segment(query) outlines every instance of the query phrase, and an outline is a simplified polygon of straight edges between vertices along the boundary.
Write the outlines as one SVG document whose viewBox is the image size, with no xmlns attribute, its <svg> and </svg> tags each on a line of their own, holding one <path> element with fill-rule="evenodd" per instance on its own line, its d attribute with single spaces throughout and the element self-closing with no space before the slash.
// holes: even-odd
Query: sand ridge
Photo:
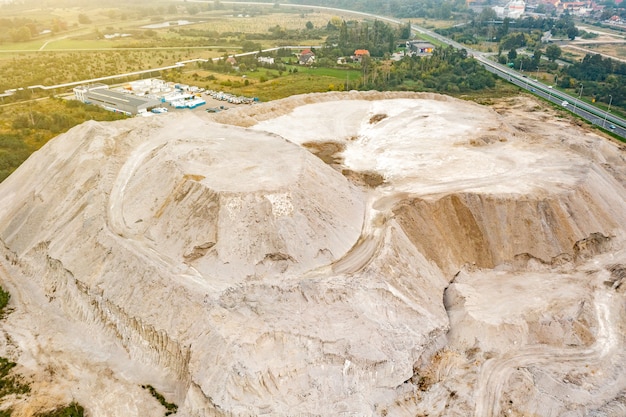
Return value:
<svg viewBox="0 0 626 417">
<path fill-rule="evenodd" d="M 624 290 L 620 273 L 626 264 L 624 245 L 626 217 L 626 163 L 623 149 L 525 97 L 484 106 L 434 94 L 351 92 L 306 95 L 215 114 L 179 113 L 112 123 L 86 123 L 51 141 L 0 185 L 0 275 L 14 297 L 3 331 L 8 341 L 2 348 L 38 386 L 28 400 L 12 404 L 25 415 L 48 404 L 76 399 L 94 416 L 157 415 L 160 406 L 140 385 L 152 384 L 186 416 L 315 415 L 506 415 L 579 416 L 620 406 L 626 385 L 623 346 Z"/>
</svg>

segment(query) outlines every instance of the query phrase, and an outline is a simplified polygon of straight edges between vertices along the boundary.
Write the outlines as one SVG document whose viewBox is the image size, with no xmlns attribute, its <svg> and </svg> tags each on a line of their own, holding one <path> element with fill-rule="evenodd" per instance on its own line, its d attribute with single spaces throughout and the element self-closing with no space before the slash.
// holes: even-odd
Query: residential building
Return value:
<svg viewBox="0 0 626 417">
<path fill-rule="evenodd" d="M 262 64 L 272 65 L 275 64 L 275 59 L 272 57 L 271 57 L 262 56 L 257 58 L 257 62 L 258 62 Z"/>
<path fill-rule="evenodd" d="M 360 62 L 362 61 L 364 57 L 368 57 L 370 56 L 370 52 L 368 50 L 362 49 L 357 49 L 359 50 L 355 50 L 354 54 L 352 57 L 352 59 L 356 62 Z"/>
<path fill-rule="evenodd" d="M 310 65 L 314 63 L 315 61 L 315 55 L 310 49 L 306 49 L 302 51 L 298 57 L 298 61 L 300 65 Z"/>
</svg>

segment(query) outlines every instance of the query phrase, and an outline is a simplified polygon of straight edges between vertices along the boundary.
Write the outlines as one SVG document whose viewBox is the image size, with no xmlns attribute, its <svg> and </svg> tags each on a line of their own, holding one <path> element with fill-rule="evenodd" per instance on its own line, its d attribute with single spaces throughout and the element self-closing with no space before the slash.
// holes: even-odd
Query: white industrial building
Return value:
<svg viewBox="0 0 626 417">
<path fill-rule="evenodd" d="M 496 6 L 492 7 L 495 12 L 499 18 L 503 18 L 518 19 L 524 14 L 526 6 L 526 2 L 522 0 L 512 0 L 504 6 Z"/>
<path fill-rule="evenodd" d="M 160 101 L 152 98 L 136 96 L 136 95 L 119 91 L 111 90 L 104 84 L 91 84 L 93 85 L 80 86 L 73 89 L 76 98 L 84 103 L 97 105 L 111 111 L 123 113 L 130 115 L 135 115 L 149 110 L 160 105 Z"/>
</svg>

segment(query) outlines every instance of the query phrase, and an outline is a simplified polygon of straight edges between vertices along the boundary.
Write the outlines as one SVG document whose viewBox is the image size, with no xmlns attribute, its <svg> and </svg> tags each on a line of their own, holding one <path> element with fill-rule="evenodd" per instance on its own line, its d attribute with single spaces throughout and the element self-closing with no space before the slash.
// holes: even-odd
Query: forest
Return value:
<svg viewBox="0 0 626 417">
<path fill-rule="evenodd" d="M 575 91 L 581 89 L 588 92 L 588 95 L 592 96 L 594 101 L 612 102 L 613 106 L 617 107 L 626 105 L 626 63 L 617 61 L 610 58 L 604 58 L 598 54 L 587 54 L 581 62 L 577 62 L 562 69 L 559 76 L 559 86 L 563 88 L 573 88 Z"/>
<path fill-rule="evenodd" d="M 436 48 L 430 57 L 414 56 L 406 56 L 400 61 L 365 63 L 363 71 L 362 89 L 417 91 L 426 91 L 455 94 L 494 88 L 496 84 L 496 79 L 494 75 L 485 70 L 479 62 L 468 56 L 466 50 L 459 50 L 447 45 L 447 47 Z"/>
</svg>

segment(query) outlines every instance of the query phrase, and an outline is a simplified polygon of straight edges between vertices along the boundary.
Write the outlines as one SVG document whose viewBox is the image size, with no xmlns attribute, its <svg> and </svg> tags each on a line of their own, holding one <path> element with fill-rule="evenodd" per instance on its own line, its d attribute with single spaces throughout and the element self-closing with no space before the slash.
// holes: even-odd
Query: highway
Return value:
<svg viewBox="0 0 626 417">
<path fill-rule="evenodd" d="M 587 120 L 598 127 L 604 128 L 623 138 L 626 138 L 626 122 L 622 119 L 589 105 L 575 97 L 562 92 L 526 76 L 521 76 L 515 71 L 494 62 L 483 56 L 477 56 L 476 59 L 480 61 L 487 70 L 530 92 L 551 102 L 559 105 L 573 113 Z"/>
<path fill-rule="evenodd" d="M 484 66 L 487 70 L 512 83 L 552 102 L 561 105 L 566 101 L 567 105 L 563 107 L 599 127 L 604 128 L 622 138 L 626 138 L 626 120 L 592 106 L 566 93 L 550 88 L 545 84 L 523 76 L 516 71 L 493 61 L 484 53 L 470 48 L 425 28 L 412 24 L 411 28 L 414 33 L 422 34 L 458 49 L 464 49 Z M 280 4 L 281 7 L 307 7 L 315 9 L 330 10 L 341 13 L 359 15 L 397 24 L 402 24 L 406 22 L 393 18 L 367 13 L 329 7 L 295 4 Z M 46 90 L 55 88 L 72 86 L 85 83 L 120 77 L 120 75 L 104 77 L 52 86 L 35 85 L 27 87 L 31 89 L 38 88 Z M 180 67 L 192 61 L 178 62 L 171 66 L 140 71 L 122 75 L 127 76 Z M 242 2 L 222 1 L 223 4 L 269 5 L 268 3 L 254 2 Z M 189 0 L 193 2 L 205 3 L 207 0 Z M 245 53 L 236 55 L 238 56 L 249 54 Z"/>
<path fill-rule="evenodd" d="M 597 126 L 605 129 L 622 138 L 626 138 L 626 120 L 590 105 L 582 101 L 575 97 L 561 91 L 551 88 L 547 85 L 526 76 L 520 75 L 520 73 L 508 67 L 492 61 L 488 56 L 479 51 L 473 50 L 459 43 L 424 28 L 412 24 L 412 30 L 437 40 L 458 49 L 464 49 L 483 65 L 485 69 L 514 84 L 526 90 L 551 102 L 561 105 L 567 102 L 564 108 Z"/>
<path fill-rule="evenodd" d="M 550 88 L 545 84 L 525 77 L 516 71 L 493 61 L 484 53 L 470 48 L 430 30 L 417 25 L 411 24 L 411 30 L 416 33 L 422 34 L 458 49 L 464 49 L 477 60 L 489 71 L 512 83 L 552 102 L 561 105 L 565 100 L 569 103 L 563 107 L 597 126 L 605 129 L 622 138 L 626 138 L 626 120 L 611 114 L 588 104 L 566 93 Z M 295 7 L 309 7 L 317 9 L 331 10 L 339 12 L 359 15 L 397 24 L 404 24 L 405 22 L 394 18 L 367 13 L 329 7 L 294 4 L 280 4 L 280 6 Z M 238 2 L 249 4 L 260 4 L 256 2 Z M 221 3 L 234 3 L 225 1 Z"/>
</svg>

